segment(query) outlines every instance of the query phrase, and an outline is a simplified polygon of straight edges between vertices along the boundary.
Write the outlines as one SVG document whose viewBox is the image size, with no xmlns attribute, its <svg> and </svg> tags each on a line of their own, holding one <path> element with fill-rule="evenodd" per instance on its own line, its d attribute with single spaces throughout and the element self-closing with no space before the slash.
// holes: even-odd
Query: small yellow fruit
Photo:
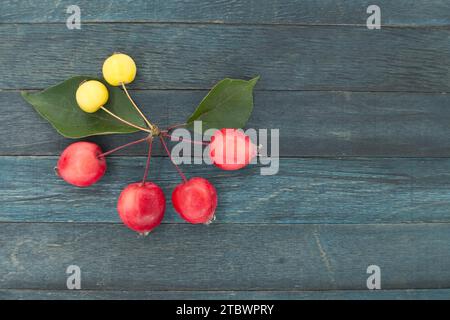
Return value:
<svg viewBox="0 0 450 320">
<path fill-rule="evenodd" d="M 96 80 L 90 80 L 81 84 L 77 90 L 76 95 L 76 100 L 80 108 L 84 111 L 88 113 L 93 113 L 97 111 L 108 101 L 109 95 L 107 88 L 104 84 Z"/>
<path fill-rule="evenodd" d="M 104 78 L 110 85 L 114 86 L 118 86 L 122 83 L 127 84 L 132 82 L 135 78 L 137 69 L 135 63 L 131 57 L 125 54 L 120 53 L 116 53 L 111 56 L 105 60 L 102 70 Z"/>
</svg>

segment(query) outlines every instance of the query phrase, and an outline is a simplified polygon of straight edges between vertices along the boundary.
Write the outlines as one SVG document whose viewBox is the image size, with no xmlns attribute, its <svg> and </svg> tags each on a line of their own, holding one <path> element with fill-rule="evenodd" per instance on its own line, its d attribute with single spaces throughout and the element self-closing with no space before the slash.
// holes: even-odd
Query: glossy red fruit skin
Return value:
<svg viewBox="0 0 450 320">
<path fill-rule="evenodd" d="M 217 193 L 215 188 L 207 179 L 196 177 L 178 185 L 173 191 L 172 196 L 172 201 L 175 211 L 180 214 L 181 217 L 188 222 L 194 224 L 207 224 L 213 220 L 215 211 L 217 206 Z"/>
<path fill-rule="evenodd" d="M 224 128 L 220 130 L 217 130 L 211 138 L 209 154 L 212 163 L 216 166 L 224 170 L 238 170 L 248 165 L 257 154 L 257 147 L 251 140 L 249 136 L 245 135 L 241 130 Z"/>
<path fill-rule="evenodd" d="M 97 144 L 89 142 L 75 142 L 68 146 L 62 153 L 58 161 L 56 170 L 59 176 L 67 182 L 78 187 L 87 187 L 95 183 L 102 178 L 106 171 L 106 163 L 105 158 L 98 158 L 99 155 L 102 154 L 102 150 Z"/>
<path fill-rule="evenodd" d="M 148 233 L 160 224 L 163 219 L 166 207 L 166 200 L 162 189 L 154 183 L 150 182 L 143 183 L 137 182 L 129 185 L 122 191 L 119 197 L 117 207 L 118 212 L 121 219 L 129 228 L 139 233 Z"/>
</svg>

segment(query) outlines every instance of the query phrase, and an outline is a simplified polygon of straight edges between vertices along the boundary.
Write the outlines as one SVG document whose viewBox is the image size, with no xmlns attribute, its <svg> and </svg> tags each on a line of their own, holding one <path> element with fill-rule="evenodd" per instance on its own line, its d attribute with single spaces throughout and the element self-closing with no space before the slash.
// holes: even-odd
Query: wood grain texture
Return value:
<svg viewBox="0 0 450 320">
<path fill-rule="evenodd" d="M 450 145 L 449 106 L 450 76 L 450 3 L 445 0 L 380 0 L 383 29 L 366 30 L 367 6 L 374 3 L 365 0 L 191 1 L 177 0 L 157 1 L 131 0 L 77 1 L 81 9 L 82 30 L 66 29 L 66 7 L 74 3 L 67 0 L 17 1 L 5 0 L 0 11 L 0 120 L 2 124 L 0 151 L 0 299 L 400 299 L 450 299 L 450 273 Z M 127 183 L 140 180 L 145 163 L 144 148 L 131 148 L 108 160 L 109 171 L 100 183 L 88 189 L 73 188 L 54 176 L 53 169 L 58 155 L 71 141 L 62 138 L 20 98 L 19 89 L 42 89 L 77 74 L 99 75 L 104 58 L 116 50 L 131 54 L 138 64 L 138 75 L 131 92 L 151 119 L 163 127 L 184 121 L 212 85 L 224 77 L 245 78 L 262 75 L 255 96 L 255 110 L 248 127 L 281 129 L 281 168 L 277 176 L 260 176 L 258 165 L 236 172 L 224 172 L 210 166 L 182 166 L 188 176 L 205 176 L 215 184 L 220 195 L 216 222 L 209 226 L 186 225 L 174 212 L 170 203 L 163 224 L 146 238 L 141 238 L 120 223 L 115 207 L 118 195 Z M 151 164 L 151 179 L 161 185 L 168 197 L 180 179 L 158 146 Z M 82 291 L 66 291 L 66 268 L 73 263 L 82 269 Z M 367 265 L 380 265 L 383 291 L 366 291 Z M 133 135 L 90 138 L 106 150 L 132 139 Z"/>
<path fill-rule="evenodd" d="M 0 299 L 3 300 L 71 300 L 91 300 L 95 299 L 118 300 L 128 299 L 133 300 L 146 300 L 150 299 L 157 300 L 384 300 L 388 299 L 409 300 L 448 300 L 450 297 L 450 289 L 394 290 L 341 290 L 319 291 L 129 291 L 95 290 L 21 290 L 14 289 L 10 290 L 0 290 Z"/>
<path fill-rule="evenodd" d="M 250 166 L 237 172 L 224 172 L 212 166 L 186 165 L 181 166 L 188 177 L 201 176 L 209 179 L 218 188 L 219 200 L 216 223 L 326 223 L 330 224 L 444 222 L 450 222 L 450 159 L 295 159 L 283 158 L 280 164 L 280 172 L 274 176 L 260 176 L 258 166 Z M 86 189 L 75 188 L 55 176 L 53 170 L 57 157 L 0 157 L 0 167 L 4 168 L 0 177 L 0 221 L 53 222 L 57 221 L 96 222 L 120 222 L 116 210 L 116 201 L 121 191 L 127 184 L 141 179 L 145 164 L 145 157 L 108 158 L 108 172 L 98 184 Z M 161 186 L 169 199 L 173 189 L 181 180 L 167 158 L 153 158 L 151 165 L 150 179 Z M 168 199 L 168 207 L 164 223 L 181 222 Z"/>
<path fill-rule="evenodd" d="M 259 91 L 255 92 L 255 107 L 247 127 L 252 128 L 280 129 L 280 155 L 285 156 L 303 157 L 312 156 L 357 156 L 446 157 L 450 156 L 450 96 L 445 94 L 401 93 L 336 92 Z M 0 138 L 0 155 L 59 155 L 70 140 L 63 138 L 23 100 L 17 91 L 2 91 L 0 95 L 0 120 L 4 129 Z M 131 93 L 145 113 L 162 128 L 175 124 L 184 122 L 208 91 L 159 90 L 143 91 L 138 90 Z M 142 134 L 106 136 L 86 139 L 98 143 L 106 150 L 138 138 Z M 146 155 L 146 148 L 140 145 L 122 151 L 118 154 L 129 155 Z M 153 154 L 166 155 L 157 144 Z"/>
<path fill-rule="evenodd" d="M 348 24 L 365 25 L 368 15 L 365 9 L 374 2 L 364 0 L 280 0 L 276 1 L 264 0 L 241 0 L 237 1 L 217 0 L 199 0 L 195 1 L 173 0 L 160 1 L 150 0 L 103 0 L 99 2 L 80 0 L 76 3 L 80 7 L 82 22 L 179 22 L 222 23 L 292 24 L 328 24 L 337 25 Z M 383 25 L 430 26 L 438 26 L 449 25 L 450 4 L 444 0 L 417 0 L 413 2 L 406 0 L 379 0 L 375 3 L 381 8 Z M 69 0 L 58 1 L 52 0 L 30 1 L 23 1 L 3 0 L 0 15 L 0 22 L 40 23 L 47 22 L 65 22 L 69 15 L 66 11 L 68 6 L 74 3 Z"/>
<path fill-rule="evenodd" d="M 242 290 L 338 290 L 349 289 L 366 290 L 367 270 L 368 265 L 377 264 L 382 269 L 382 289 L 411 289 L 450 288 L 450 279 L 448 242 L 450 238 L 450 224 L 352 225 L 267 225 L 223 224 L 200 226 L 178 224 L 161 226 L 144 239 L 120 225 L 107 224 L 28 223 L 0 223 L 0 288 L 59 290 L 66 289 L 66 268 L 74 263 L 82 269 L 82 288 L 86 290 Z"/>
<path fill-rule="evenodd" d="M 23 89 L 44 88 L 77 74 L 98 74 L 105 58 L 115 51 L 131 53 L 138 66 L 138 75 L 132 87 L 142 89 L 207 89 L 224 77 L 249 78 L 259 74 L 262 78 L 255 89 L 286 90 L 400 91 L 446 92 L 450 90 L 450 44 L 447 40 L 450 35 L 450 30 L 445 28 L 421 28 L 369 30 L 363 27 L 351 27 L 253 26 L 217 25 L 111 24 L 85 24 L 81 30 L 69 30 L 60 24 L 5 24 L 0 26 L 0 41 L 3 45 L 0 57 L 0 89 Z"/>
</svg>

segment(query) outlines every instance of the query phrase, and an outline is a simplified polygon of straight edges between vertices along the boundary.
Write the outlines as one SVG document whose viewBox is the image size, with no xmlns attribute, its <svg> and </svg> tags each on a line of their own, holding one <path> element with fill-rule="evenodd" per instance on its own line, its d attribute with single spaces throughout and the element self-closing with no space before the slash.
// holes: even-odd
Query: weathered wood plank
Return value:
<svg viewBox="0 0 450 320">
<path fill-rule="evenodd" d="M 256 91 L 255 96 L 255 108 L 248 124 L 249 128 L 276 128 L 281 130 L 280 153 L 284 156 L 427 156 L 435 157 L 450 156 L 450 108 L 450 96 L 445 94 L 341 92 Z M 0 91 L 0 119 L 3 130 L 0 140 L 0 155 L 59 155 L 69 140 L 62 137 L 25 102 L 16 91 Z M 152 120 L 163 128 L 185 121 L 208 91 L 157 90 L 155 91 L 134 91 L 132 94 Z M 106 150 L 130 141 L 137 136 L 115 135 L 88 139 L 98 143 Z M 121 154 L 132 155 L 145 155 L 147 151 L 142 145 L 124 150 Z M 155 154 L 164 155 L 163 151 L 159 146 L 153 150 Z"/>
<path fill-rule="evenodd" d="M 250 166 L 238 172 L 225 172 L 211 166 L 197 165 L 182 165 L 187 177 L 202 176 L 211 180 L 218 189 L 219 201 L 216 223 L 325 223 L 334 224 L 436 222 L 450 222 L 450 159 L 444 159 L 298 159 L 282 158 L 277 176 L 260 176 L 258 166 Z M 116 210 L 117 197 L 127 184 L 141 179 L 145 164 L 145 157 L 115 157 L 108 159 L 108 172 L 101 182 L 87 189 L 74 188 L 54 175 L 53 168 L 57 161 L 56 157 L 0 157 L 2 172 L 0 179 L 0 221 L 33 221 L 120 222 Z M 153 158 L 151 165 L 150 179 L 161 185 L 169 200 L 171 192 L 180 179 L 167 158 Z M 164 223 L 180 222 L 169 201 Z"/>
<path fill-rule="evenodd" d="M 194 22 L 217 23 L 312 24 L 365 24 L 368 15 L 365 10 L 372 2 L 364 0 L 280 0 L 276 1 L 264 0 L 229 1 L 223 0 L 200 0 L 195 1 L 173 0 L 160 1 L 138 0 L 105 0 L 98 2 L 83 0 L 76 3 L 81 8 L 81 17 L 83 22 L 126 22 L 130 21 L 153 22 Z M 450 3 L 444 0 L 416 0 L 413 4 L 407 0 L 390 1 L 386 0 L 379 0 L 375 3 L 382 9 L 382 20 L 384 25 L 415 25 L 440 26 L 449 24 Z M 38 2 L 6 0 L 2 2 L 2 9 L 0 16 L 0 22 L 23 22 L 27 23 L 38 22 L 65 22 L 69 14 L 66 13 L 67 7 L 74 3 L 68 0 L 59 1 L 49 0 L 42 0 Z"/>
<path fill-rule="evenodd" d="M 21 290 L 14 289 L 10 290 L 0 290 L 0 300 L 70 300 L 74 299 L 79 300 L 95 300 L 101 299 L 112 300 L 120 300 L 124 299 L 137 300 L 147 300 L 151 299 L 158 300 L 258 300 L 341 300 L 390 300 L 394 299 L 409 300 L 446 300 L 450 299 L 450 289 L 444 289 L 400 290 L 358 290 L 304 291 L 107 291 L 85 290 Z"/>
<path fill-rule="evenodd" d="M 450 90 L 450 43 L 446 40 L 450 35 L 450 30 L 445 28 L 387 28 L 376 31 L 353 27 L 258 26 L 167 24 L 85 24 L 81 30 L 69 30 L 62 24 L 8 24 L 0 25 L 0 40 L 3 49 L 0 58 L 0 89 L 42 88 L 53 84 L 76 74 L 95 74 L 100 71 L 103 60 L 115 50 L 132 54 L 138 65 L 138 77 L 131 87 L 143 89 L 207 89 L 224 77 L 242 78 L 262 75 L 257 89 L 292 90 L 402 91 L 419 91 L 442 92 Z"/>
<path fill-rule="evenodd" d="M 450 239 L 450 224 L 350 225 L 280 225 L 213 224 L 207 227 L 177 224 L 164 225 L 145 238 L 140 238 L 122 226 L 113 224 L 21 223 L 0 223 L 0 289 L 33 289 L 56 290 L 66 289 L 66 268 L 71 264 L 79 265 L 82 273 L 82 289 L 87 290 L 323 290 L 366 290 L 367 266 L 374 264 L 381 267 L 382 289 L 411 289 L 450 288 L 450 279 L 448 243 Z"/>
</svg>

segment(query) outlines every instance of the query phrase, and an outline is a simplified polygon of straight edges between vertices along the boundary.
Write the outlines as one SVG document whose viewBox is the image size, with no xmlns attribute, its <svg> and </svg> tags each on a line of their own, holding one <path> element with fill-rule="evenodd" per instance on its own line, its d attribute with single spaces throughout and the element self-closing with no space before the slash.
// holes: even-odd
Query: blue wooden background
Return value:
<svg viewBox="0 0 450 320">
<path fill-rule="evenodd" d="M 23 1 L 3 0 L 0 12 L 0 124 L 0 298 L 18 299 L 29 298 L 234 298 L 307 299 L 450 298 L 450 96 L 450 2 L 446 0 L 376 0 L 382 11 L 382 30 L 366 29 L 368 0 L 251 0 L 241 1 L 209 0 L 185 1 L 181 0 Z M 251 166 L 239 172 L 224 172 L 208 166 L 184 166 L 187 176 L 207 176 L 217 187 L 220 196 L 216 222 L 207 227 L 184 224 L 169 207 L 162 226 L 146 238 L 139 238 L 120 223 L 115 207 L 119 192 L 126 184 L 140 179 L 145 162 L 145 148 L 133 147 L 109 159 L 109 171 L 100 183 L 89 189 L 75 189 L 54 176 L 53 169 L 59 154 L 71 141 L 61 137 L 20 98 L 20 90 L 39 90 L 77 74 L 99 75 L 103 60 L 115 50 L 131 54 L 138 64 L 138 77 L 131 87 L 138 104 L 162 127 L 183 121 L 213 84 L 224 77 L 248 78 L 261 74 L 255 95 L 255 107 L 249 127 L 281 129 L 281 167 L 278 176 L 260 177 L 258 167 Z M 168 196 L 179 179 L 159 146 L 152 164 L 151 179 L 162 186 Z M 66 290 L 66 267 L 74 263 L 82 268 L 82 291 Z M 380 266 L 382 290 L 370 291 L 366 289 L 366 268 L 373 263 Z M 74 4 L 81 8 L 82 30 L 66 29 L 67 7 Z M 106 150 L 133 138 L 125 135 L 91 138 Z"/>
</svg>

